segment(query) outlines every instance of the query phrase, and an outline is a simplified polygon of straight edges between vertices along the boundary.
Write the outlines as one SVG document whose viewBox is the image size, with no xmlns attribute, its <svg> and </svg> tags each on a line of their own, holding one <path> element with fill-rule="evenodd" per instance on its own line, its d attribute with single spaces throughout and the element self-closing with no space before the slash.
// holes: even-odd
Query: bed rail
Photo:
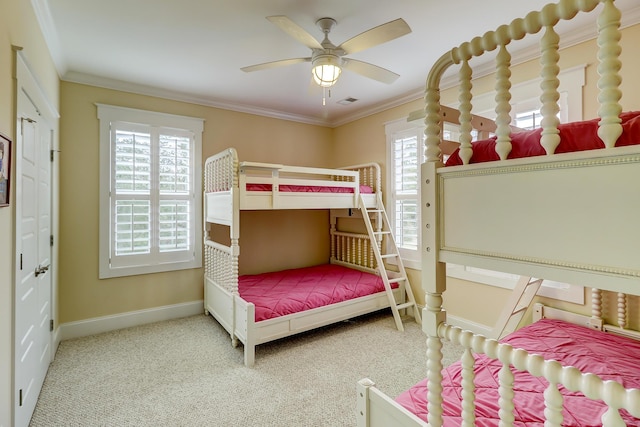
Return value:
<svg viewBox="0 0 640 427">
<path fill-rule="evenodd" d="M 560 140 L 558 128 L 559 72 L 559 36 L 553 28 L 559 21 L 571 19 L 580 12 L 590 12 L 600 4 L 605 4 L 598 20 L 599 71 L 600 105 L 598 114 L 601 119 L 598 134 L 608 148 L 614 147 L 616 141 L 622 132 L 619 115 L 623 111 L 619 101 L 622 95 L 619 86 L 621 82 L 619 53 L 620 27 L 621 12 L 615 6 L 613 0 L 561 0 L 556 4 L 549 4 L 539 11 L 529 13 L 524 19 L 520 18 L 450 50 L 441 57 L 432 68 L 427 78 L 425 99 L 426 103 L 426 162 L 440 162 L 441 127 L 440 82 L 443 75 L 452 65 L 460 65 L 459 76 L 460 121 L 461 125 L 460 156 L 464 164 L 468 164 L 473 151 L 471 145 L 472 71 L 468 61 L 498 48 L 496 67 L 496 151 L 503 161 L 511 152 L 510 125 L 511 55 L 506 47 L 510 42 L 545 29 L 540 42 L 541 83 L 542 145 L 548 154 L 553 154 Z"/>
<path fill-rule="evenodd" d="M 360 185 L 365 185 L 372 188 L 373 192 L 376 193 L 381 192 L 382 189 L 381 184 L 381 173 L 380 166 L 376 163 L 366 163 L 357 165 L 342 167 L 339 169 L 355 171 L 358 172 L 359 179 Z"/>
<path fill-rule="evenodd" d="M 358 208 L 361 186 L 369 186 L 376 195 L 381 193 L 381 176 L 379 164 L 369 163 L 333 169 L 325 168 L 291 166 L 279 164 L 244 161 L 239 163 L 236 149 L 230 148 L 208 158 L 205 163 L 204 177 L 205 209 L 207 222 L 229 225 L 233 222 L 231 215 L 236 210 L 309 209 L 325 209 Z M 370 203 L 375 203 L 376 198 L 367 191 L 364 195 Z"/>
<path fill-rule="evenodd" d="M 351 266 L 359 267 L 371 272 L 374 274 L 378 274 L 376 261 L 372 246 L 371 240 L 368 235 L 336 231 L 334 223 L 331 227 L 331 262 Z"/>
<path fill-rule="evenodd" d="M 463 377 L 462 410 L 463 425 L 474 425 L 474 396 L 473 391 L 474 369 L 474 358 L 472 352 L 485 354 L 492 359 L 498 360 L 503 364 L 499 374 L 500 418 L 503 425 L 513 425 L 514 419 L 513 390 L 514 374 L 511 367 L 528 372 L 535 376 L 545 378 L 549 384 L 544 393 L 546 425 L 562 425 L 563 398 L 557 387 L 564 387 L 569 390 L 581 392 L 591 400 L 601 400 L 609 407 L 602 417 L 602 425 L 606 427 L 622 427 L 626 425 L 619 413 L 619 409 L 626 409 L 633 417 L 640 417 L 640 389 L 626 389 L 618 382 L 602 379 L 593 373 L 584 374 L 574 367 L 566 367 L 553 360 L 546 360 L 539 355 L 529 354 L 521 349 L 515 349 L 511 346 L 453 326 L 442 324 L 439 329 L 439 335 L 464 347 L 464 352 L 461 360 Z M 441 413 L 432 417 L 431 410 L 435 407 L 441 407 L 442 402 L 438 393 L 432 393 L 430 382 L 428 395 L 429 407 L 429 421 L 431 425 L 442 425 Z"/>
</svg>

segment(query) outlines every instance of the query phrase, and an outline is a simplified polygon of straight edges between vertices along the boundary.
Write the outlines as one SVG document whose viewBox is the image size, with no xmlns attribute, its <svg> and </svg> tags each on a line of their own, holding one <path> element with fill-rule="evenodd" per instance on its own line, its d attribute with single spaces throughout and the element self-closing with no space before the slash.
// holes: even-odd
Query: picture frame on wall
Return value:
<svg viewBox="0 0 640 427">
<path fill-rule="evenodd" d="M 11 140 L 0 132 L 0 207 L 4 207 L 9 206 L 10 198 L 10 179 L 11 175 L 10 171 L 11 161 Z"/>
</svg>

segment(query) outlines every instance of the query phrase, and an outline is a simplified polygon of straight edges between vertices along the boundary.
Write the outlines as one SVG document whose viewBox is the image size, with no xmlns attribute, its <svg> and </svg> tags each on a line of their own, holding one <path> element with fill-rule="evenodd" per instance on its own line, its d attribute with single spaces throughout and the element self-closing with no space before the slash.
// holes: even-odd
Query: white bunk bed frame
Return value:
<svg viewBox="0 0 640 427">
<path fill-rule="evenodd" d="M 400 260 L 400 272 L 387 270 L 381 261 L 382 236 L 386 234 L 382 228 L 382 215 L 381 177 L 379 165 L 371 163 L 337 169 L 312 168 L 252 162 L 238 162 L 237 150 L 229 148 L 207 159 L 205 163 L 204 184 L 204 218 L 205 226 L 204 249 L 205 256 L 204 301 L 205 314 L 211 314 L 230 334 L 234 347 L 241 341 L 244 347 L 244 364 L 251 367 L 255 361 L 255 346 L 264 343 L 389 307 L 392 308 L 398 329 L 402 330 L 398 310 L 416 305 Z M 330 262 L 378 275 L 383 271 L 386 291 L 314 309 L 256 322 L 254 305 L 242 299 L 238 291 L 238 260 L 240 253 L 240 210 L 269 210 L 273 209 L 331 209 L 330 231 L 331 245 Z M 354 217 L 357 210 L 376 212 L 374 220 L 375 229 L 371 229 L 371 221 L 366 221 L 370 229 L 368 234 L 347 233 L 337 230 L 338 217 Z M 345 187 L 352 189 L 351 193 L 288 192 L 279 190 L 281 185 L 295 185 Z M 214 241 L 210 229 L 211 223 L 229 226 L 230 245 Z M 245 184 L 269 184 L 272 191 L 248 191 Z M 360 194 L 360 184 L 372 187 L 373 194 Z M 370 218 L 370 213 L 362 212 L 361 218 Z M 420 314 L 416 308 L 414 312 L 417 322 Z M 397 283 L 398 287 L 391 290 L 391 283 Z"/>
<path fill-rule="evenodd" d="M 462 360 L 464 370 L 473 371 L 471 350 L 501 361 L 505 367 L 500 374 L 500 425 L 513 425 L 513 377 L 509 365 L 547 379 L 550 384 L 545 394 L 547 425 L 562 425 L 562 399 L 557 386 L 581 392 L 591 399 L 604 401 L 610 409 L 601 417 L 603 426 L 625 426 L 617 410 L 623 408 L 640 418 L 640 389 L 625 390 L 620 384 L 550 361 L 447 324 L 442 302 L 446 286 L 446 262 L 583 285 L 619 293 L 621 302 L 625 294 L 640 295 L 640 264 L 637 257 L 640 228 L 632 226 L 640 215 L 636 183 L 640 181 L 640 146 L 613 148 L 621 132 L 620 115 L 620 12 L 611 0 L 561 0 L 461 45 L 442 55 L 429 73 L 426 90 L 426 161 L 422 168 L 422 225 L 423 235 L 422 286 L 426 293 L 426 306 L 423 312 L 423 329 L 427 335 L 428 425 L 379 390 L 366 378 L 358 384 L 358 426 L 442 426 L 442 340 L 455 340 L 467 349 Z M 599 124 L 598 134 L 607 148 L 575 153 L 553 154 L 559 140 L 557 127 L 559 38 L 553 27 L 561 20 L 571 19 L 578 13 L 592 11 L 601 4 L 598 20 Z M 510 55 L 505 45 L 541 30 L 545 31 L 540 42 L 541 63 L 542 145 L 549 155 L 505 161 L 511 149 L 509 134 L 510 112 Z M 496 49 L 497 152 L 502 160 L 468 165 L 471 154 L 471 71 L 469 59 Z M 444 168 L 440 158 L 441 111 L 439 90 L 441 77 L 453 64 L 460 64 L 460 154 L 464 165 Z M 463 379 L 463 426 L 473 426 L 473 380 Z M 578 321 L 597 329 L 612 330 L 601 319 L 599 291 L 594 291 L 593 317 Z M 528 209 L 528 207 L 553 206 L 553 209 Z M 558 315 L 565 320 L 576 319 L 565 314 Z M 473 187 L 473 198 L 467 191 Z"/>
</svg>

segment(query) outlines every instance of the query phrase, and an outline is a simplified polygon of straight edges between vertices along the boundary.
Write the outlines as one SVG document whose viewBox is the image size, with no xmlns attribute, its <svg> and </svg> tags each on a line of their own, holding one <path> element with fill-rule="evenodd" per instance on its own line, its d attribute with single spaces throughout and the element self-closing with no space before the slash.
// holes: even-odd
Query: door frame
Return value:
<svg viewBox="0 0 640 427">
<path fill-rule="evenodd" d="M 60 339 L 58 320 L 58 249 L 59 187 L 59 164 L 58 160 L 59 146 L 59 122 L 60 116 L 57 110 L 45 94 L 34 70 L 29 64 L 28 60 L 21 47 L 12 46 L 14 59 L 14 120 L 15 126 L 14 139 L 15 143 L 13 152 L 17 152 L 16 148 L 22 137 L 18 138 L 21 122 L 20 113 L 21 109 L 19 91 L 23 91 L 36 107 L 42 121 L 46 122 L 46 128 L 52 132 L 49 136 L 52 162 L 50 166 L 50 222 L 50 228 L 53 241 L 51 248 L 51 263 L 50 267 L 51 279 L 51 289 L 50 318 L 54 320 L 54 327 L 49 336 L 51 349 L 50 356 L 51 362 L 59 345 Z M 13 209 L 14 221 L 14 231 L 12 243 L 16 257 L 13 274 L 13 290 L 14 296 L 18 279 L 19 258 L 18 249 L 18 220 L 17 213 L 21 211 L 18 205 L 20 202 L 16 178 L 14 196 L 15 205 Z M 16 377 L 16 363 L 13 359 L 12 370 L 12 401 L 11 406 L 12 414 L 11 419 L 15 421 L 17 404 L 15 375 Z M 16 328 L 16 301 L 13 297 L 12 305 L 14 337 Z M 15 341 L 11 340 L 12 354 L 15 355 Z M 15 171 L 22 169 L 16 164 Z M 20 160 L 16 157 L 16 163 Z"/>
</svg>

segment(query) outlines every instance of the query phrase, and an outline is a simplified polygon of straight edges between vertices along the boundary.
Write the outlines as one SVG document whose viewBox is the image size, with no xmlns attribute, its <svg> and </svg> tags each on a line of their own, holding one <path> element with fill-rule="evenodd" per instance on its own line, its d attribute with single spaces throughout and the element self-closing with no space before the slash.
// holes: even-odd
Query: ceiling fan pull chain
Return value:
<svg viewBox="0 0 640 427">
<path fill-rule="evenodd" d="M 327 91 L 328 91 L 328 98 L 332 97 L 331 96 L 331 89 L 326 87 L 323 87 L 322 90 L 323 90 L 323 94 L 322 105 L 325 106 L 326 106 Z"/>
</svg>

